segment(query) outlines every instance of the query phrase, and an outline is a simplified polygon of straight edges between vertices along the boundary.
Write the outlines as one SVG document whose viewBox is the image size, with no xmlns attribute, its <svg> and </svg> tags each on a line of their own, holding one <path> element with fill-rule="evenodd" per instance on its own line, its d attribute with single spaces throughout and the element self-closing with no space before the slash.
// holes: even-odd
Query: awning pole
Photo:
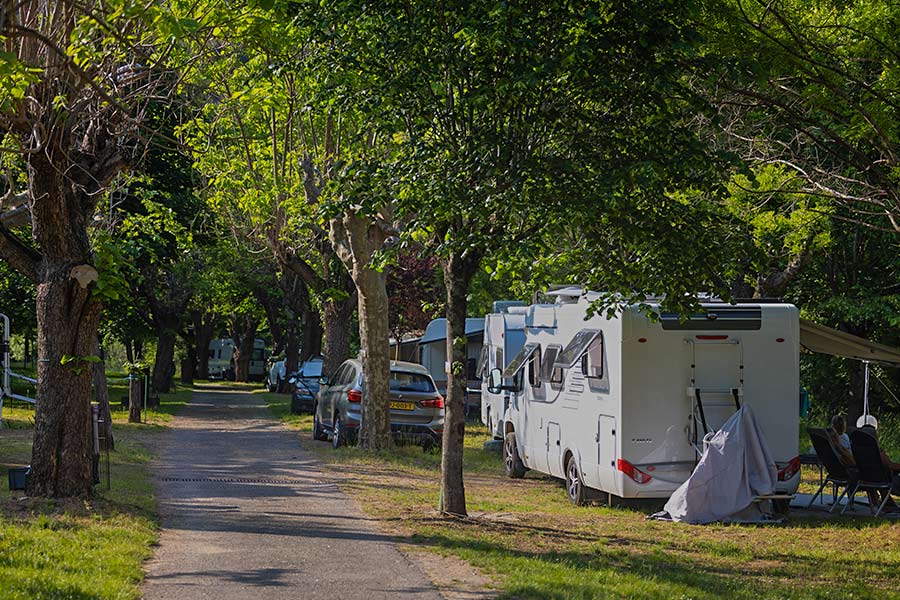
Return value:
<svg viewBox="0 0 900 600">
<path fill-rule="evenodd" d="M 869 414 L 869 404 L 868 400 L 869 388 L 869 370 L 870 364 L 868 361 L 864 361 L 864 417 L 867 417 Z"/>
</svg>

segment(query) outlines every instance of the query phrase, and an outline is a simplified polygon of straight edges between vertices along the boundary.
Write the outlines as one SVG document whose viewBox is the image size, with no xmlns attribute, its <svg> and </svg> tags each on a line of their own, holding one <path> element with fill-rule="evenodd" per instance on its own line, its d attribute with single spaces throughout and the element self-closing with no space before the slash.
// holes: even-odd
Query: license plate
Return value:
<svg viewBox="0 0 900 600">
<path fill-rule="evenodd" d="M 390 401 L 390 409 L 402 410 L 411 411 L 415 409 L 415 404 L 412 402 L 408 402 Z"/>
</svg>

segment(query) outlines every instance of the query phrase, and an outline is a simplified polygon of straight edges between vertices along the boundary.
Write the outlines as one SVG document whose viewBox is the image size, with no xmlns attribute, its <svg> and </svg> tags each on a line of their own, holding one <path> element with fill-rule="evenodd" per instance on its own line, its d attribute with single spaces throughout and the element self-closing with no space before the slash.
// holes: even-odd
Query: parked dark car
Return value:
<svg viewBox="0 0 900 600">
<path fill-rule="evenodd" d="M 421 444 L 425 449 L 440 444 L 444 420 L 444 401 L 428 371 L 421 365 L 393 360 L 390 365 L 390 417 L 392 433 L 398 441 L 410 441 Z M 355 441 L 361 421 L 362 381 L 363 368 L 358 359 L 344 361 L 332 378 L 322 378 L 314 414 L 313 438 L 317 440 L 326 440 L 330 436 L 334 447 Z"/>
<path fill-rule="evenodd" d="M 322 374 L 323 359 L 319 356 L 304 361 L 297 372 L 291 375 L 288 381 L 291 386 L 291 413 L 296 414 L 303 412 L 313 412 L 315 407 L 315 399 L 319 389 L 319 380 Z"/>
</svg>

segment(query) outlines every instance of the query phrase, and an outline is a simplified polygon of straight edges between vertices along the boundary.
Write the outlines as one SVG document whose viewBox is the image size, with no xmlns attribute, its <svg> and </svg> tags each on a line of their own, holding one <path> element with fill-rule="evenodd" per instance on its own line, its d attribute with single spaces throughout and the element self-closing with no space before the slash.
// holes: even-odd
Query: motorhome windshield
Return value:
<svg viewBox="0 0 900 600">
<path fill-rule="evenodd" d="M 558 356 L 554 364 L 554 368 L 558 368 L 569 369 L 584 355 L 588 348 L 597 336 L 600 335 L 600 331 L 593 329 L 581 329 L 573 338 Z"/>
<path fill-rule="evenodd" d="M 526 363 L 531 356 L 538 348 L 540 344 L 532 343 L 526 343 L 520 351 L 510 362 L 503 373 L 503 378 L 510 378 L 515 377 L 518 372 Z"/>
<path fill-rule="evenodd" d="M 719 308 L 708 308 L 702 313 L 693 313 L 685 320 L 679 313 L 661 313 L 660 322 L 664 330 L 757 330 L 761 329 L 762 313 L 761 308 L 748 308 L 723 307 Z"/>
<path fill-rule="evenodd" d="M 302 371 L 302 377 L 317 378 L 322 375 L 322 371 L 323 361 L 308 361 L 303 364 Z"/>
</svg>

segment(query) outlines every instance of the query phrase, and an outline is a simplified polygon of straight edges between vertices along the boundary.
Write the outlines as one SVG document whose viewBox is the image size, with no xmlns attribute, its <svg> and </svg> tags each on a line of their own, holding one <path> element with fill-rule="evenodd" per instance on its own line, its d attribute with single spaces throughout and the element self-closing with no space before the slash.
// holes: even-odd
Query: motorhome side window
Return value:
<svg viewBox="0 0 900 600">
<path fill-rule="evenodd" d="M 590 378 L 603 379 L 603 338 L 602 334 L 596 337 L 590 345 L 581 360 L 581 368 L 582 374 Z"/>
<path fill-rule="evenodd" d="M 563 377 L 563 372 L 562 368 L 556 367 L 554 369 L 554 364 L 559 354 L 562 350 L 561 346 L 555 344 L 547 346 L 541 366 L 541 373 L 540 377 L 542 381 L 548 381 L 553 385 L 562 383 Z"/>
<path fill-rule="evenodd" d="M 531 356 L 528 369 L 528 378 L 529 384 L 533 387 L 541 387 L 541 381 L 540 373 L 541 369 L 541 349 L 539 345 Z"/>
<path fill-rule="evenodd" d="M 478 362 L 478 366 L 476 374 L 476 378 L 482 378 L 485 372 L 489 370 L 487 365 L 489 354 L 489 347 L 485 344 L 482 348 Z"/>
<path fill-rule="evenodd" d="M 499 347 L 495 349 L 495 359 L 494 368 L 504 369 L 505 366 L 504 361 L 503 347 Z"/>
</svg>

